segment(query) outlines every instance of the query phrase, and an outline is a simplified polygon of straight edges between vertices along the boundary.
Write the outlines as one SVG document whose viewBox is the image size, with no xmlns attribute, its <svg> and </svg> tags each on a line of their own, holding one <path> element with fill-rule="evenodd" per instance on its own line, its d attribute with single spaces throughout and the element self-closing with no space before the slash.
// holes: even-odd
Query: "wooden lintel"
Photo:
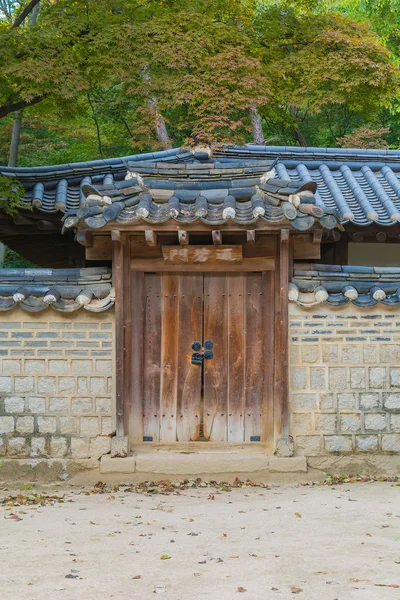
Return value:
<svg viewBox="0 0 400 600">
<path fill-rule="evenodd" d="M 213 230 L 212 233 L 212 237 L 213 243 L 216 247 L 217 246 L 222 244 L 222 238 L 221 231 L 219 230 Z"/>
<path fill-rule="evenodd" d="M 256 234 L 255 230 L 247 230 L 246 232 L 246 236 L 247 244 L 253 246 L 255 245 L 256 239 Z"/>
<path fill-rule="evenodd" d="M 155 272 L 247 272 L 273 271 L 275 267 L 275 259 L 271 257 L 254 257 L 250 258 L 243 258 L 242 262 L 238 263 L 230 263 L 226 264 L 222 263 L 217 264 L 213 263 L 184 263 L 179 265 L 166 263 L 163 258 L 132 258 L 130 263 L 132 271 Z"/>
<path fill-rule="evenodd" d="M 154 247 L 157 246 L 157 237 L 156 233 L 152 230 L 145 230 L 145 240 L 148 246 Z"/>
<path fill-rule="evenodd" d="M 185 230 L 179 230 L 178 233 L 178 239 L 179 243 L 181 246 L 185 246 L 188 245 L 189 241 L 189 235 L 187 231 Z"/>
<path fill-rule="evenodd" d="M 322 239 L 323 231 L 321 230 L 315 230 L 313 233 L 313 244 L 320 244 Z"/>
<path fill-rule="evenodd" d="M 76 239 L 78 243 L 87 248 L 91 248 L 93 245 L 93 234 L 90 232 L 82 230 L 78 230 L 76 234 Z"/>
<path fill-rule="evenodd" d="M 179 246 L 162 246 L 162 251 L 165 264 L 176 265 L 191 265 L 206 264 L 219 265 L 239 264 L 243 261 L 242 247 L 238 245 L 232 246 L 187 246 L 183 247 Z"/>
</svg>

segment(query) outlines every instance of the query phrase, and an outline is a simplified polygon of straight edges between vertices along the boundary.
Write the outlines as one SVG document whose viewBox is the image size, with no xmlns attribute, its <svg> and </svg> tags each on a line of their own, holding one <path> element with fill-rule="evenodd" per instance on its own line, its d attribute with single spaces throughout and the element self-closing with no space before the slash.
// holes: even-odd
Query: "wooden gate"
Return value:
<svg viewBox="0 0 400 600">
<path fill-rule="evenodd" d="M 143 421 L 140 427 L 131 427 L 132 442 L 139 442 L 137 431 L 144 441 L 167 442 L 196 440 L 211 441 L 266 441 L 267 432 L 272 430 L 274 320 L 273 272 L 189 273 L 133 273 L 134 285 L 142 296 L 142 319 L 132 321 L 132 334 L 136 339 L 137 353 L 133 352 L 133 375 L 142 380 L 132 387 L 138 392 L 131 400 L 132 409 L 137 418 L 140 414 L 134 404 L 142 405 Z M 202 344 L 207 339 L 213 342 L 213 358 L 203 361 L 202 365 L 192 364 L 192 342 L 197 341 Z M 142 327 L 141 333 L 135 326 Z"/>
</svg>

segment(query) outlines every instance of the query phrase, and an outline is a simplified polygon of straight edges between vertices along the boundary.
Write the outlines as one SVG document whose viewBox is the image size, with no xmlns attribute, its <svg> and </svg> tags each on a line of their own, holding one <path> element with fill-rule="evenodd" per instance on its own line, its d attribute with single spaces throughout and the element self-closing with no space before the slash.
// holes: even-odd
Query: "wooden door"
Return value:
<svg viewBox="0 0 400 600">
<path fill-rule="evenodd" d="M 263 429 L 265 421 L 273 418 L 273 414 L 267 414 L 262 420 L 262 412 L 272 413 L 269 408 L 272 391 L 273 347 L 273 320 L 267 317 L 271 313 L 267 305 L 271 296 L 269 287 L 274 283 L 269 273 L 234 273 L 212 273 L 204 275 L 204 336 L 214 342 L 214 358 L 204 363 L 204 437 L 212 441 L 266 441 Z"/>
<path fill-rule="evenodd" d="M 198 440 L 243 442 L 254 441 L 265 441 L 267 429 L 265 423 L 272 423 L 272 398 L 274 309 L 269 305 L 273 296 L 273 273 L 238 273 L 145 273 L 143 281 L 143 333 L 133 331 L 142 341 L 142 371 L 143 437 L 144 441 L 167 442 Z M 207 339 L 213 342 L 213 359 L 203 361 L 203 365 L 192 364 L 192 342 L 197 341 L 202 343 Z"/>
</svg>

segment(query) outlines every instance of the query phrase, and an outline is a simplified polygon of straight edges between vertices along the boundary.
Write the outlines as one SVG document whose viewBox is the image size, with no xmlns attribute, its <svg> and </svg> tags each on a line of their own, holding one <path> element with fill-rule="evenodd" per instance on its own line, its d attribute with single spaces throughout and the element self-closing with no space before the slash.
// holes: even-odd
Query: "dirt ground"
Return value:
<svg viewBox="0 0 400 600">
<path fill-rule="evenodd" d="M 388 482 L 374 482 L 315 487 L 287 485 L 273 486 L 269 489 L 249 488 L 220 491 L 208 488 L 187 489 L 178 495 L 147 495 L 121 491 L 97 495 L 63 484 L 19 492 L 26 495 L 45 489 L 47 493 L 61 495 L 65 493 L 64 503 L 42 506 L 0 506 L 0 599 L 5 600 L 51 600 L 109 599 L 124 600 L 154 598 L 154 592 L 166 599 L 183 600 L 189 599 L 232 600 L 243 597 L 248 600 L 282 600 L 292 598 L 327 600 L 392 600 L 400 598 L 400 487 Z M 3 486 L 0 490 L 0 499 L 15 491 Z"/>
</svg>

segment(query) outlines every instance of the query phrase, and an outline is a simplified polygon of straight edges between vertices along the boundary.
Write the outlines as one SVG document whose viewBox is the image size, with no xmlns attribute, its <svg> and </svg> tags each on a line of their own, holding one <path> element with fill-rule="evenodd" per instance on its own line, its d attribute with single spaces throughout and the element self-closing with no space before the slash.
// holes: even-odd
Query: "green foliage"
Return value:
<svg viewBox="0 0 400 600">
<path fill-rule="evenodd" d="M 0 209 L 10 216 L 15 215 L 23 204 L 24 189 L 17 179 L 12 177 L 12 178 L 0 175 Z"/>
<path fill-rule="evenodd" d="M 21 256 L 9 248 L 6 248 L 5 258 L 3 266 L 5 268 L 34 268 L 36 265 L 29 260 Z"/>
</svg>

